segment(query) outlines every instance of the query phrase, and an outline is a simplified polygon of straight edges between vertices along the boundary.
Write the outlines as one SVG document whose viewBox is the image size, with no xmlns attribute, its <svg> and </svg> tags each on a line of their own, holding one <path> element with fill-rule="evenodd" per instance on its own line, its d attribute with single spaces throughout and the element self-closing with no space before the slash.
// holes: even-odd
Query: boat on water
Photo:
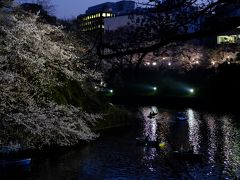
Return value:
<svg viewBox="0 0 240 180">
<path fill-rule="evenodd" d="M 180 121 L 184 121 L 188 120 L 188 118 L 184 112 L 178 112 L 176 118 L 176 119 Z"/>
<path fill-rule="evenodd" d="M 136 138 L 137 143 L 136 144 L 140 146 L 151 147 L 161 149 L 165 149 L 166 147 L 166 146 L 165 142 L 154 141 L 148 140 L 145 138 Z"/>
<path fill-rule="evenodd" d="M 177 120 L 184 121 L 185 121 L 189 118 L 182 116 L 177 116 Z"/>
<path fill-rule="evenodd" d="M 4 159 L 0 160 L 0 167 L 4 167 L 15 166 L 27 166 L 31 164 L 31 158 L 27 158 L 25 159 Z"/>
<path fill-rule="evenodd" d="M 148 146 L 153 147 L 157 147 L 159 143 L 156 141 L 147 140 L 146 138 L 136 138 L 137 145 Z"/>
<path fill-rule="evenodd" d="M 152 112 L 151 111 L 147 117 L 151 119 L 155 117 L 157 114 L 158 113 Z"/>
</svg>

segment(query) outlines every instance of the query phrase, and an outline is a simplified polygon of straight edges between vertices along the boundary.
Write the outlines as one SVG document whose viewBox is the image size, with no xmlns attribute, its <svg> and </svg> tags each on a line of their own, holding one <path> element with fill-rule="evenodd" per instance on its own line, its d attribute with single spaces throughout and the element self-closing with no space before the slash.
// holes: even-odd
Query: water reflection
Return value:
<svg viewBox="0 0 240 180">
<path fill-rule="evenodd" d="M 144 129 L 143 133 L 143 137 L 145 137 L 149 140 L 152 141 L 156 141 L 157 139 L 157 132 L 156 134 L 157 128 L 157 122 L 156 120 L 158 116 L 156 116 L 149 118 L 149 114 L 152 112 L 158 113 L 157 107 L 154 107 L 154 106 L 150 108 L 144 108 L 142 109 L 143 117 L 144 117 L 143 120 L 143 125 Z"/>
<path fill-rule="evenodd" d="M 0 169 L 0 179 L 22 179 L 26 180 L 47 179 L 126 179 L 203 179 L 237 179 L 240 175 L 240 130 L 239 115 L 218 113 L 208 113 L 191 109 L 180 109 L 176 110 L 168 109 L 163 109 L 153 106 L 140 108 L 141 119 L 139 124 L 137 121 L 133 126 L 126 128 L 120 130 L 101 137 L 96 141 L 91 143 L 84 148 L 77 149 L 45 157 L 33 158 L 33 163 L 28 171 L 16 170 L 11 169 L 2 171 Z M 188 162 L 184 160 L 179 160 L 170 156 L 168 153 L 175 149 L 192 147 L 195 153 L 202 153 L 206 158 L 203 163 L 195 162 Z M 167 147 L 163 152 L 151 147 L 136 146 L 136 137 L 149 137 L 150 140 L 159 140 L 166 143 Z M 151 118 L 148 117 L 151 111 L 157 112 L 157 114 Z M 179 118 L 180 114 L 183 118 Z"/>
<path fill-rule="evenodd" d="M 200 143 L 200 126 L 199 116 L 198 116 L 197 112 L 193 111 L 192 109 L 188 109 L 187 112 L 188 120 L 189 132 L 188 136 L 189 134 L 189 140 L 191 147 L 193 147 L 194 154 L 195 153 L 199 153 Z"/>
<path fill-rule="evenodd" d="M 172 110 L 158 109 L 155 107 L 142 107 L 143 121 L 143 136 L 148 137 L 152 140 L 160 139 L 168 144 L 169 151 L 174 150 L 193 148 L 193 153 L 202 153 L 206 156 L 205 167 L 201 170 L 196 166 L 189 167 L 189 171 L 195 173 L 196 170 L 201 171 L 203 176 L 224 178 L 231 177 L 238 177 L 240 168 L 240 144 L 239 140 L 240 134 L 231 117 L 226 115 L 219 115 L 201 112 L 190 109 L 178 111 Z M 150 162 L 156 155 L 155 149 L 143 154 L 143 160 L 148 160 L 145 162 Z M 148 114 L 153 110 L 159 114 L 155 118 L 149 119 Z M 181 114 L 181 118 L 177 117 Z"/>
</svg>

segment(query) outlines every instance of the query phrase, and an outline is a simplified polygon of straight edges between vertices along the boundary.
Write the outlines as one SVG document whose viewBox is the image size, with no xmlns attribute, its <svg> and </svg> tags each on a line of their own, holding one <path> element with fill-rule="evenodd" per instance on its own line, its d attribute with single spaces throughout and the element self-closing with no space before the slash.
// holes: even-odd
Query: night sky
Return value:
<svg viewBox="0 0 240 180">
<path fill-rule="evenodd" d="M 92 6 L 105 2 L 116 2 L 120 0 L 51 0 L 52 3 L 55 7 L 55 15 L 60 18 L 68 18 L 75 17 L 80 14 L 84 14 L 88 7 Z M 35 0 L 17 0 L 15 1 L 22 2 L 32 2 Z"/>
</svg>

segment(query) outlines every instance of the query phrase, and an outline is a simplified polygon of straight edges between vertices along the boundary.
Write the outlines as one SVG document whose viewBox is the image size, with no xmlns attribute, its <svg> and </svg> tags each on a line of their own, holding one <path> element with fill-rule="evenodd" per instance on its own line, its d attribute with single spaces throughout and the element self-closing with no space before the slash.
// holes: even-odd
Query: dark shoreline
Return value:
<svg viewBox="0 0 240 180">
<path fill-rule="evenodd" d="M 3 159 L 18 159 L 33 158 L 58 155 L 71 150 L 75 149 L 79 149 L 83 148 L 89 144 L 94 143 L 94 141 L 97 141 L 103 134 L 103 136 L 118 132 L 124 130 L 125 128 L 130 126 L 132 122 L 130 122 L 127 124 L 120 123 L 112 126 L 111 127 L 109 126 L 102 128 L 99 129 L 99 128 L 93 130 L 96 134 L 100 133 L 101 135 L 97 138 L 88 142 L 83 140 L 80 140 L 77 144 L 70 146 L 60 146 L 56 145 L 46 146 L 41 149 L 34 149 L 22 150 L 14 152 L 4 153 L 0 153 L 0 160 Z"/>
<path fill-rule="evenodd" d="M 240 102 L 240 98 L 238 97 L 213 98 L 211 97 L 197 98 L 199 97 L 171 97 L 149 96 L 111 96 L 111 101 L 112 103 L 117 105 L 132 106 L 157 106 L 163 108 L 177 109 L 188 108 L 196 108 L 202 110 L 212 111 L 219 112 L 231 112 L 240 113 L 238 103 Z"/>
</svg>

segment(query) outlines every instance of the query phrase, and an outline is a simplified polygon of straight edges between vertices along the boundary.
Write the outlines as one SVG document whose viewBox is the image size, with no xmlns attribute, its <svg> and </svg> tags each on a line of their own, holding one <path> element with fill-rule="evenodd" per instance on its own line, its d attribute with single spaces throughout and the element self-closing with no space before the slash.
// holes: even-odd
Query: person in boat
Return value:
<svg viewBox="0 0 240 180">
<path fill-rule="evenodd" d="M 153 111 L 151 111 L 148 117 L 150 118 L 154 117 L 157 113 L 156 113 Z"/>
</svg>

